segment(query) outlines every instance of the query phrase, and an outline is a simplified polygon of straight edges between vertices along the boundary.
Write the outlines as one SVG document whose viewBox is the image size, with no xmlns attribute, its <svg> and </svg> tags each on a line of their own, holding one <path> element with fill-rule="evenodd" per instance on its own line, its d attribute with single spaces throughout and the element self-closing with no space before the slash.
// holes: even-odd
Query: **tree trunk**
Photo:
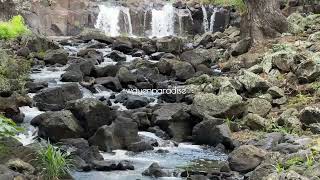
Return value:
<svg viewBox="0 0 320 180">
<path fill-rule="evenodd" d="M 270 38 L 274 38 L 278 36 L 282 33 L 288 31 L 288 23 L 285 16 L 282 14 L 278 0 L 244 0 L 247 7 L 247 13 L 243 16 L 241 26 L 241 32 L 244 37 L 251 37 L 252 42 L 255 43 L 260 42 L 266 39 Z"/>
</svg>

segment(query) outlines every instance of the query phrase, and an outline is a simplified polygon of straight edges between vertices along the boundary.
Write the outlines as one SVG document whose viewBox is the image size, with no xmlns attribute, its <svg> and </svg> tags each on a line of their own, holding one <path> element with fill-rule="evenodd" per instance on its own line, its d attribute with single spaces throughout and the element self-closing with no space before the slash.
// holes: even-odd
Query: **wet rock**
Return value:
<svg viewBox="0 0 320 180">
<path fill-rule="evenodd" d="M 35 168 L 31 165 L 30 164 L 25 162 L 20 159 L 13 159 L 9 160 L 6 164 L 8 168 L 16 172 L 20 172 L 19 173 L 32 175 L 35 171 Z"/>
<path fill-rule="evenodd" d="M 119 51 L 114 50 L 114 51 L 111 52 L 108 56 L 108 57 L 117 62 L 124 61 L 126 61 L 126 55 L 123 53 Z"/>
<path fill-rule="evenodd" d="M 300 121 L 303 125 L 307 126 L 314 123 L 320 123 L 320 109 L 317 107 L 312 107 L 311 106 L 304 108 L 300 113 L 300 118 L 299 116 Z"/>
<path fill-rule="evenodd" d="M 177 60 L 169 59 L 162 58 L 159 62 L 158 64 L 158 68 L 161 73 L 163 74 L 175 76 L 178 80 L 180 80 L 184 81 L 190 78 L 194 75 L 195 71 L 193 67 L 190 63 L 182 61 Z"/>
<path fill-rule="evenodd" d="M 121 37 L 123 38 L 118 38 L 114 41 L 112 45 L 113 49 L 124 53 L 128 53 L 132 52 L 133 48 L 133 45 L 129 38 Z"/>
<path fill-rule="evenodd" d="M 156 125 L 158 126 L 167 133 L 168 133 L 170 137 L 177 141 L 181 141 L 185 140 L 191 135 L 193 124 L 191 117 L 187 112 L 190 108 L 191 107 L 187 105 L 182 103 L 169 103 L 167 104 L 162 104 L 155 109 L 152 116 L 152 122 Z"/>
<path fill-rule="evenodd" d="M 153 133 L 157 136 L 163 139 L 169 139 L 168 133 L 167 135 L 166 132 L 162 130 L 157 126 L 152 127 L 148 128 L 148 131 Z"/>
<path fill-rule="evenodd" d="M 48 64 L 52 65 L 57 64 L 66 65 L 68 61 L 68 52 L 66 50 L 62 49 L 58 49 L 56 50 L 48 50 L 45 55 L 44 58 L 45 63 Z"/>
<path fill-rule="evenodd" d="M 253 93 L 254 92 L 262 91 L 266 91 L 268 90 L 270 86 L 268 82 L 261 77 L 260 76 L 248 71 L 244 70 L 243 70 L 238 78 L 239 82 L 241 82 L 244 86 L 246 90 Z"/>
<path fill-rule="evenodd" d="M 77 84 L 71 83 L 73 84 L 65 84 L 60 87 L 49 88 L 43 89 L 38 93 L 34 96 L 33 101 L 34 99 L 35 104 L 40 110 L 47 111 L 57 111 L 63 109 L 68 101 L 74 100 L 82 98 L 82 94 Z"/>
<path fill-rule="evenodd" d="M 229 165 L 231 169 L 232 170 L 243 173 L 245 173 L 249 172 L 253 170 L 263 161 L 265 156 L 266 156 L 266 152 L 263 150 L 255 147 L 251 145 L 243 145 L 236 149 L 229 155 L 228 159 Z"/>
<path fill-rule="evenodd" d="M 102 160 L 104 161 L 93 161 L 93 166 L 94 166 L 93 168 L 98 171 L 112 171 L 117 170 L 117 163 L 114 161 L 106 161 Z"/>
<path fill-rule="evenodd" d="M 247 38 L 243 39 L 236 43 L 231 46 L 231 55 L 233 56 L 237 56 L 245 53 L 248 52 L 249 49 L 251 44 L 251 38 Z"/>
<path fill-rule="evenodd" d="M 203 116 L 208 115 L 214 117 L 220 117 L 224 118 L 228 117 L 232 118 L 233 117 L 237 117 L 243 113 L 245 109 L 245 107 L 241 96 L 238 95 L 233 93 L 224 93 L 219 95 L 209 94 L 210 93 L 204 94 L 200 93 L 200 94 L 195 95 L 192 106 L 191 113 L 198 116 Z"/>
<path fill-rule="evenodd" d="M 154 149 L 152 145 L 146 142 L 142 141 L 138 142 L 136 142 L 131 144 L 128 146 L 128 150 L 135 152 L 142 152 L 150 150 L 153 150 Z"/>
<path fill-rule="evenodd" d="M 34 33 L 31 34 L 26 36 L 21 37 L 21 44 L 23 44 L 32 52 L 37 52 L 46 51 L 50 49 L 60 49 L 59 44 L 52 40 L 50 40 L 47 38 L 38 34 Z"/>
<path fill-rule="evenodd" d="M 252 130 L 263 130 L 267 127 L 267 123 L 268 124 L 266 119 L 256 114 L 249 113 L 248 115 L 244 117 L 244 121 L 246 126 L 247 126 Z"/>
<path fill-rule="evenodd" d="M 222 144 L 228 149 L 233 149 L 234 147 L 233 140 L 232 142 L 231 136 L 231 132 L 227 124 L 223 124 L 219 119 L 215 120 L 211 120 L 203 121 L 195 126 L 193 129 L 192 134 L 193 141 L 198 144 L 204 144 L 208 145 L 215 146 L 221 143 Z"/>
<path fill-rule="evenodd" d="M 88 60 L 81 59 L 79 62 L 76 62 L 70 65 L 66 70 L 67 71 L 77 71 L 81 72 L 84 76 L 89 76 L 94 68 L 94 63 L 92 61 Z"/>
<path fill-rule="evenodd" d="M 129 145 L 135 142 L 139 141 L 137 124 L 131 119 L 126 118 L 122 117 L 118 117 L 110 126 L 106 126 L 106 125 L 99 128 L 95 134 L 89 139 L 90 144 L 98 146 L 100 150 L 108 152 L 110 152 L 115 149 L 127 149 Z"/>
<path fill-rule="evenodd" d="M 149 114 L 146 112 L 136 112 L 132 114 L 132 118 L 138 125 L 140 131 L 141 129 L 144 130 L 151 126 L 150 117 L 149 119 Z"/>
<path fill-rule="evenodd" d="M 88 42 L 92 40 L 95 40 L 103 43 L 110 44 L 113 42 L 113 38 L 106 35 L 103 31 L 96 29 L 88 29 L 90 28 L 83 30 L 76 38 L 80 39 L 86 42 Z"/>
<path fill-rule="evenodd" d="M 35 93 L 41 90 L 42 89 L 46 88 L 47 86 L 48 88 L 48 83 L 46 82 L 27 82 L 26 84 L 26 88 L 27 88 L 29 93 Z"/>
<path fill-rule="evenodd" d="M 89 98 L 85 98 L 87 99 L 82 99 L 73 101 L 69 101 L 66 106 L 66 109 L 71 111 L 74 115 L 79 121 L 81 125 L 85 130 L 86 134 L 90 135 L 90 136 L 94 134 L 98 128 L 104 125 L 110 125 L 115 118 L 115 115 L 107 105 L 98 100 Z"/>
<path fill-rule="evenodd" d="M 95 67 L 92 74 L 93 74 L 94 77 L 105 77 L 110 76 L 115 77 L 117 73 L 120 68 L 118 65 L 106 65 L 108 66 L 100 67 Z"/>
<path fill-rule="evenodd" d="M 64 82 L 81 82 L 83 79 L 83 74 L 79 71 L 69 71 L 65 72 L 62 76 L 61 74 L 61 81 Z"/>
<path fill-rule="evenodd" d="M 258 98 L 252 98 L 247 101 L 248 103 L 248 112 L 251 113 L 256 114 L 262 117 L 265 117 L 270 111 L 272 107 L 271 103 L 268 101 L 264 99 Z"/>
<path fill-rule="evenodd" d="M 95 83 L 98 84 L 103 85 L 105 87 L 114 91 L 121 91 L 122 87 L 120 82 L 118 78 L 116 77 L 100 77 L 102 78 L 97 78 L 95 79 Z"/>
<path fill-rule="evenodd" d="M 62 139 L 71 138 L 77 138 L 82 136 L 84 132 L 83 128 L 80 126 L 77 120 L 70 111 L 59 111 L 55 112 L 47 112 L 37 116 L 31 121 L 31 125 L 35 126 L 39 128 L 38 135 L 43 138 L 47 139 L 48 138 L 53 141 L 57 142 Z"/>
<path fill-rule="evenodd" d="M 156 44 L 157 49 L 159 52 L 174 53 L 180 53 L 182 45 L 182 40 L 176 37 L 162 37 L 164 38 L 157 39 Z"/>
<path fill-rule="evenodd" d="M 166 52 L 158 52 L 151 54 L 150 58 L 153 60 L 160 60 L 163 56 L 165 53 Z"/>
<path fill-rule="evenodd" d="M 156 177 L 156 178 L 160 177 L 164 177 L 168 176 L 168 174 L 162 170 L 159 164 L 157 163 L 152 163 L 147 170 L 145 170 L 142 174 L 142 175 L 147 176 Z"/>
<path fill-rule="evenodd" d="M 121 67 L 117 73 L 117 75 L 116 75 L 121 83 L 126 85 L 129 84 L 134 84 L 137 80 L 137 79 L 136 75 L 132 73 L 125 67 Z"/>
<path fill-rule="evenodd" d="M 150 102 L 148 98 L 141 96 L 130 95 L 126 98 L 128 99 L 124 102 L 124 104 L 126 107 L 126 108 L 130 109 L 134 109 L 146 106 Z"/>
</svg>

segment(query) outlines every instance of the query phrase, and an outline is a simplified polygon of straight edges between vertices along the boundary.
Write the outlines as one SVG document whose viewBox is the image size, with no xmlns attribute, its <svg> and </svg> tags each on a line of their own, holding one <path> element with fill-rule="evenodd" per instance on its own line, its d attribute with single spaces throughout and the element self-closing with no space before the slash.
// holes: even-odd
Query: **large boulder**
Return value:
<svg viewBox="0 0 320 180">
<path fill-rule="evenodd" d="M 227 124 L 220 120 L 222 119 L 212 119 L 210 120 L 202 121 L 202 122 L 196 125 L 193 129 L 192 133 L 193 141 L 197 144 L 204 144 L 208 145 L 215 146 L 219 144 L 223 144 L 227 149 L 233 149 L 234 147 L 233 140 L 232 142 L 231 136 L 231 132 Z"/>
<path fill-rule="evenodd" d="M 75 58 L 74 60 L 76 61 L 67 68 L 65 73 L 61 76 L 61 81 L 68 82 L 80 82 L 82 81 L 84 76 L 89 76 L 94 67 L 94 63 L 93 62 L 89 60 L 85 60 L 81 58 Z"/>
<path fill-rule="evenodd" d="M 64 110 L 66 111 L 47 112 L 37 116 L 31 121 L 31 125 L 35 126 L 39 128 L 38 135 L 43 138 L 47 139 L 48 138 L 53 141 L 57 142 L 62 139 L 71 138 L 78 138 L 82 136 L 84 132 L 83 128 L 80 125 L 78 121 L 73 115 L 70 111 Z"/>
<path fill-rule="evenodd" d="M 265 130 L 268 124 L 267 120 L 264 118 L 256 114 L 249 113 L 249 114 L 245 116 L 243 120 L 244 120 L 245 125 L 249 127 L 252 130 Z"/>
<path fill-rule="evenodd" d="M 113 51 L 109 54 L 107 56 L 116 62 L 126 61 L 126 55 L 123 53 L 119 51 L 115 50 Z"/>
<path fill-rule="evenodd" d="M 44 58 L 45 63 L 48 64 L 52 65 L 56 64 L 60 64 L 63 65 L 67 64 L 68 60 L 68 52 L 66 50 L 62 49 L 57 49 L 55 50 L 48 50 L 45 55 Z"/>
<path fill-rule="evenodd" d="M 181 60 L 184 61 L 191 63 L 194 67 L 196 67 L 201 64 L 203 64 L 209 67 L 215 63 L 216 63 L 219 58 L 219 54 L 216 50 L 212 49 L 213 50 L 201 49 L 193 49 L 195 50 L 191 50 L 183 52 L 180 57 Z"/>
<path fill-rule="evenodd" d="M 130 40 L 129 38 L 123 37 L 118 37 L 113 43 L 112 45 L 113 49 L 124 53 L 128 53 L 132 52 L 133 48 L 133 44 Z"/>
<path fill-rule="evenodd" d="M 217 95 L 209 93 L 200 93 L 195 95 L 193 102 L 191 111 L 194 115 L 203 117 L 207 115 L 214 117 L 216 117 L 227 118 L 227 117 L 231 118 L 240 116 L 245 110 L 244 102 L 242 101 L 242 97 L 234 93 L 224 93 Z"/>
<path fill-rule="evenodd" d="M 114 91 L 121 91 L 122 87 L 120 82 L 118 78 L 116 77 L 103 77 L 99 78 L 96 78 L 95 81 L 96 84 L 103 85 L 105 87 Z"/>
<path fill-rule="evenodd" d="M 69 101 L 66 106 L 66 109 L 70 110 L 79 121 L 81 125 L 85 130 L 86 134 L 90 136 L 94 134 L 98 128 L 104 125 L 110 125 L 115 118 L 115 115 L 113 111 L 106 105 L 100 101 L 95 99 L 89 98 L 84 98 L 86 99 L 82 99 L 73 101 Z"/>
<path fill-rule="evenodd" d="M 117 73 L 120 67 L 117 65 L 106 65 L 108 66 L 100 67 L 96 66 L 93 71 L 92 74 L 95 77 L 103 77 L 112 76 L 112 77 L 116 76 Z"/>
<path fill-rule="evenodd" d="M 154 178 L 165 177 L 169 175 L 164 171 L 162 169 L 158 163 L 152 163 L 142 174 L 142 175 L 147 176 L 156 177 Z"/>
<path fill-rule="evenodd" d="M 47 88 L 42 90 L 34 96 L 33 100 L 34 100 L 35 104 L 40 110 L 47 111 L 58 111 L 63 109 L 68 101 L 75 100 L 82 98 L 82 93 L 80 90 L 78 85 L 74 83 L 70 84 L 66 84 L 61 86 L 62 87 Z"/>
<path fill-rule="evenodd" d="M 181 141 L 185 140 L 190 136 L 191 136 L 193 124 L 192 119 L 189 113 L 187 112 L 190 110 L 190 106 L 182 103 L 170 103 L 166 104 L 162 104 L 157 107 L 156 108 L 153 113 L 152 118 L 152 122 L 163 130 L 168 133 L 170 137 L 177 141 Z"/>
<path fill-rule="evenodd" d="M 88 42 L 92 40 L 95 40 L 104 43 L 108 44 L 112 44 L 113 40 L 113 38 L 106 35 L 103 31 L 96 29 L 91 29 L 87 28 L 89 29 L 85 29 L 75 38 L 77 38 L 86 42 Z"/>
<path fill-rule="evenodd" d="M 105 126 L 100 127 L 97 131 L 89 140 L 90 144 L 98 146 L 100 150 L 104 151 L 109 152 L 116 149 L 126 149 L 133 143 L 135 143 L 139 141 L 138 131 L 138 127 L 136 123 L 131 119 L 122 117 L 118 117 L 110 126 L 105 125 Z"/>
<path fill-rule="evenodd" d="M 256 92 L 262 91 L 266 91 L 269 89 L 270 85 L 270 83 L 258 75 L 248 71 L 244 70 L 243 70 L 238 77 L 239 82 L 243 84 L 246 90 L 253 93 Z"/>
<path fill-rule="evenodd" d="M 161 73 L 166 75 L 170 75 L 177 78 L 177 80 L 181 80 L 184 81 L 190 78 L 195 74 L 195 70 L 191 64 L 187 62 L 183 61 L 178 61 L 180 60 L 162 58 L 157 65 L 160 72 Z"/>
<path fill-rule="evenodd" d="M 252 98 L 247 101 L 248 103 L 248 112 L 251 113 L 258 114 L 260 116 L 265 117 L 270 111 L 272 107 L 271 103 L 268 100 L 260 98 Z"/>
<path fill-rule="evenodd" d="M 181 39 L 180 39 L 176 37 L 164 37 L 162 38 L 161 38 L 156 41 L 156 45 L 157 49 L 159 52 L 176 53 L 180 53 L 182 47 L 182 43 Z"/>
<path fill-rule="evenodd" d="M 121 67 L 117 73 L 117 75 L 116 75 L 121 83 L 126 85 L 129 84 L 134 84 L 137 80 L 137 79 L 136 75 L 135 75 L 129 71 L 126 67 Z"/>
<path fill-rule="evenodd" d="M 263 150 L 251 145 L 243 145 L 236 149 L 229 155 L 228 159 L 230 168 L 234 171 L 236 171 L 242 173 L 246 173 L 251 171 L 255 169 L 264 159 L 267 153 Z"/>
<path fill-rule="evenodd" d="M 248 52 L 249 49 L 251 44 L 251 38 L 247 38 L 243 39 L 236 43 L 231 46 L 231 55 L 233 56 L 237 56 L 245 53 Z"/>
</svg>

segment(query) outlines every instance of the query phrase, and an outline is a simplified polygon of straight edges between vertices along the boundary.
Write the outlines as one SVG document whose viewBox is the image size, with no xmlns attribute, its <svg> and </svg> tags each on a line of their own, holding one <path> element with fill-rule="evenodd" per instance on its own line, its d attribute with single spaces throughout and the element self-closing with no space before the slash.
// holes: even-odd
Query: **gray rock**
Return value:
<svg viewBox="0 0 320 180">
<path fill-rule="evenodd" d="M 130 144 L 131 146 L 131 144 L 139 141 L 137 124 L 131 119 L 126 118 L 122 117 L 118 117 L 110 126 L 105 125 L 105 126 L 100 127 L 97 131 L 89 140 L 90 144 L 98 146 L 100 150 L 104 151 L 109 152 L 116 149 L 127 149 Z"/>
<path fill-rule="evenodd" d="M 100 77 L 102 78 L 97 78 L 95 79 L 95 83 L 98 84 L 103 85 L 105 87 L 114 91 L 121 91 L 122 87 L 120 82 L 118 78 L 116 77 Z"/>
<path fill-rule="evenodd" d="M 119 51 L 113 50 L 115 51 L 112 51 L 109 55 L 108 53 L 108 57 L 117 62 L 124 61 L 126 61 L 126 55 L 123 53 Z"/>
<path fill-rule="evenodd" d="M 192 133 L 193 141 L 197 144 L 204 144 L 208 145 L 215 146 L 219 144 L 223 144 L 227 149 L 233 149 L 234 147 L 233 140 L 232 142 L 231 136 L 231 132 L 227 124 L 220 123 L 222 122 L 218 120 L 206 120 L 208 121 L 203 121 L 195 126 Z"/>
<path fill-rule="evenodd" d="M 251 145 L 243 145 L 236 149 L 230 154 L 229 155 L 228 160 L 230 168 L 234 171 L 245 173 L 249 172 L 255 169 L 264 159 L 267 153 L 263 150 Z"/>
<path fill-rule="evenodd" d="M 45 55 L 44 58 L 45 63 L 48 64 L 52 65 L 57 64 L 66 65 L 68 61 L 68 52 L 66 50 L 62 49 L 58 49 L 56 50 L 48 50 Z"/>
<path fill-rule="evenodd" d="M 243 70 L 238 78 L 239 82 L 241 82 L 244 86 L 247 91 L 251 92 L 255 92 L 264 91 L 268 90 L 270 86 L 268 82 L 258 75 L 248 71 L 244 70 Z"/>
<path fill-rule="evenodd" d="M 180 53 L 182 45 L 182 40 L 176 37 L 162 37 L 164 38 L 157 39 L 156 44 L 157 49 L 159 52 L 176 53 Z"/>
<path fill-rule="evenodd" d="M 245 110 L 245 106 L 241 96 L 238 95 L 233 93 L 224 93 L 219 95 L 209 94 L 204 94 L 200 93 L 200 94 L 195 95 L 193 102 L 191 111 L 193 115 L 203 116 L 208 115 L 214 117 L 219 117 L 224 118 L 231 117 L 229 118 L 236 117 L 237 117 L 242 114 Z"/>
<path fill-rule="evenodd" d="M 231 55 L 233 56 L 237 56 L 245 53 L 248 52 L 249 49 L 251 44 L 251 38 L 247 38 L 243 39 L 236 43 L 231 46 Z"/>
<path fill-rule="evenodd" d="M 39 128 L 38 135 L 43 138 L 47 139 L 48 138 L 53 141 L 57 142 L 62 139 L 71 138 L 78 138 L 82 136 L 84 132 L 83 128 L 80 126 L 77 120 L 70 111 L 66 111 L 48 112 L 44 113 L 35 117 L 31 122 L 31 125 L 36 126 Z"/>
<path fill-rule="evenodd" d="M 285 96 L 284 91 L 284 90 L 276 86 L 274 86 L 268 89 L 268 93 L 271 94 L 272 98 L 276 99 L 279 98 L 283 97 Z"/>
<path fill-rule="evenodd" d="M 116 75 L 121 83 L 126 84 L 134 84 L 137 80 L 137 79 L 136 75 L 132 73 L 125 67 L 121 67 L 117 73 L 117 75 Z"/>
<path fill-rule="evenodd" d="M 272 107 L 271 103 L 268 101 L 264 99 L 258 98 L 252 98 L 247 101 L 248 103 L 248 112 L 251 113 L 256 114 L 262 117 L 265 117 L 270 111 Z"/>
<path fill-rule="evenodd" d="M 244 121 L 245 125 L 249 127 L 252 130 L 265 130 L 267 126 L 268 123 L 266 119 L 256 114 L 249 113 L 248 115 L 244 117 Z"/>
<path fill-rule="evenodd" d="M 320 110 L 318 107 L 314 106 L 314 107 L 309 106 L 311 107 L 307 107 L 303 109 L 300 113 L 300 118 L 299 116 L 300 121 L 303 125 L 307 126 L 314 123 L 320 123 Z"/>
<path fill-rule="evenodd" d="M 80 90 L 78 85 L 74 83 L 70 84 L 65 84 L 60 87 L 49 88 L 43 89 L 35 95 L 33 99 L 35 103 L 35 104 L 40 110 L 47 111 L 56 111 L 61 110 L 66 107 L 65 106 L 68 101 L 75 100 L 82 98 L 82 93 Z"/>
<path fill-rule="evenodd" d="M 160 177 L 164 177 L 168 176 L 168 174 L 162 170 L 158 163 L 152 163 L 147 170 L 145 170 L 142 174 L 142 175 L 147 176 L 156 177 L 156 178 Z"/>
<path fill-rule="evenodd" d="M 82 99 L 68 102 L 66 106 L 66 109 L 70 110 L 79 121 L 81 125 L 85 129 L 86 133 L 87 134 L 91 136 L 98 128 L 104 125 L 110 125 L 115 118 L 115 113 L 111 111 L 111 109 L 106 105 L 100 101 L 95 99 L 87 98 L 86 99 Z"/>
</svg>

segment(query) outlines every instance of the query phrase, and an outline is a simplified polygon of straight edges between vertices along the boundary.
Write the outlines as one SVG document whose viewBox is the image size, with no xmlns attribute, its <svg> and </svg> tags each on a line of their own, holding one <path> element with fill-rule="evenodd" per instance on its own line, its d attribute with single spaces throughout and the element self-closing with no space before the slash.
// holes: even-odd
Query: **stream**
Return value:
<svg viewBox="0 0 320 180">
<path fill-rule="evenodd" d="M 149 167 L 154 162 L 158 162 L 160 166 L 173 177 L 161 178 L 162 179 L 180 179 L 178 168 L 189 164 L 194 161 L 200 160 L 207 161 L 224 161 L 227 159 L 227 155 L 221 153 L 211 149 L 210 147 L 204 147 L 187 143 L 176 144 L 169 140 L 164 140 L 149 132 L 139 132 L 140 137 L 153 139 L 157 141 L 160 147 L 155 147 L 155 149 L 151 151 L 147 151 L 139 153 L 134 153 L 123 150 L 116 150 L 111 153 L 105 153 L 101 152 L 105 160 L 128 160 L 132 162 L 136 170 L 103 172 L 94 171 L 86 172 L 73 172 L 72 175 L 77 180 L 95 180 L 99 179 L 118 180 L 134 180 L 132 179 L 148 180 L 153 178 L 142 176 L 141 173 Z M 48 82 L 48 87 L 56 87 L 66 83 L 60 81 L 60 77 L 64 72 L 68 65 L 60 67 L 45 67 L 36 70 L 31 73 L 30 78 L 37 82 Z M 29 124 L 34 117 L 44 112 L 39 111 L 37 107 L 21 107 L 20 110 L 25 116 L 24 123 L 22 125 L 26 131 L 16 136 L 24 145 L 32 144 L 37 134 L 37 129 Z M 87 89 L 79 85 L 83 94 L 83 98 L 96 98 L 103 97 L 107 98 L 114 92 L 110 91 L 98 91 L 98 93 L 93 94 Z M 85 47 L 83 43 L 79 45 L 71 46 L 65 46 L 64 48 L 69 51 L 70 55 L 77 53 L 81 48 Z M 102 66 L 117 63 L 108 58 L 105 58 L 103 63 L 97 66 Z M 106 55 L 111 52 L 111 48 L 107 48 L 98 50 Z M 112 102 L 112 106 L 120 106 L 119 111 L 127 109 L 121 104 Z M 133 58 L 131 56 L 127 56 L 127 62 L 131 62 Z M 27 94 L 32 98 L 35 94 Z M 153 105 L 157 103 L 156 99 L 153 104 Z M 147 97 L 151 99 L 155 97 Z M 162 153 L 158 153 L 160 149 Z"/>
</svg>

